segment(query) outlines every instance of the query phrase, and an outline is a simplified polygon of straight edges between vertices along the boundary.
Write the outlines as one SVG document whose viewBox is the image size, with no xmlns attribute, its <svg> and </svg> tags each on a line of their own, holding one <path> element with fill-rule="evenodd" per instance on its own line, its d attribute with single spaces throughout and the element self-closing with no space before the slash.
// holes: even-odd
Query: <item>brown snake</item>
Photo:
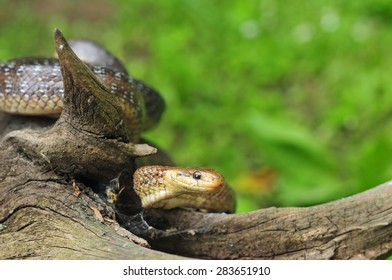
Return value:
<svg viewBox="0 0 392 280">
<path fill-rule="evenodd" d="M 177 207 L 204 209 L 217 212 L 234 212 L 235 206 L 234 193 L 226 183 L 223 176 L 215 170 L 203 168 L 191 168 L 159 166 L 155 165 L 142 167 L 136 170 L 133 181 L 135 193 L 140 197 L 143 208 L 158 208 L 169 209 Z M 25 59 L 21 58 L 0 63 L 0 111 L 16 114 L 31 115 L 56 115 L 61 114 L 64 90 L 59 62 L 55 59 Z M 109 55 L 109 63 L 89 59 L 90 68 L 105 87 L 117 97 L 122 107 L 124 121 L 128 124 L 128 128 L 131 132 L 131 141 L 137 142 L 141 131 L 150 128 L 158 121 L 164 108 L 163 100 L 158 94 L 143 83 L 128 76 L 120 62 L 102 47 L 90 41 L 83 42 L 77 41 L 80 46 L 73 46 L 75 51 L 80 56 L 85 46 L 94 49 L 88 53 L 96 51 L 101 53 L 96 57 L 101 57 L 103 52 Z M 118 64 L 113 66 L 113 61 Z"/>
</svg>

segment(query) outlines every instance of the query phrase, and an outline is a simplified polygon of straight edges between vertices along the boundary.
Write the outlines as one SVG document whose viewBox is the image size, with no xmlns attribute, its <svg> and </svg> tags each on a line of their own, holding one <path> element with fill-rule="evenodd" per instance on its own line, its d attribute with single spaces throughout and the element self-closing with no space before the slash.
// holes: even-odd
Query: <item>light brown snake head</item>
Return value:
<svg viewBox="0 0 392 280">
<path fill-rule="evenodd" d="M 169 209 L 178 207 L 202 209 L 215 212 L 234 212 L 235 208 L 235 203 L 234 194 L 231 188 L 227 185 L 223 176 L 213 169 L 201 168 L 189 168 L 161 166 L 146 166 L 137 169 L 134 175 L 134 189 L 136 193 L 141 199 L 142 207 L 147 208 L 158 208 Z"/>
</svg>

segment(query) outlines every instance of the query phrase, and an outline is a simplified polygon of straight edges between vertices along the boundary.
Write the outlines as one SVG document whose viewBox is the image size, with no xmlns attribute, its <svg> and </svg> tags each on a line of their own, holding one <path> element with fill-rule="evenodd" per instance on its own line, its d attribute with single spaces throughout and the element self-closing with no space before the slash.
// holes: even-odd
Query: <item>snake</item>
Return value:
<svg viewBox="0 0 392 280">
<path fill-rule="evenodd" d="M 212 212 L 225 212 L 230 213 L 235 211 L 235 197 L 233 191 L 226 182 L 224 176 L 217 171 L 209 168 L 194 168 L 174 166 L 149 165 L 138 168 L 133 175 L 133 189 L 140 199 L 142 208 L 159 208 L 163 209 L 182 208 L 188 208 L 204 210 Z M 0 63 L 0 111 L 11 114 L 33 116 L 60 116 L 63 107 L 64 87 L 59 60 L 55 58 L 46 58 L 28 57 L 8 60 Z M 79 57 L 92 71 L 98 79 L 108 90 L 112 94 L 116 96 L 122 109 L 124 121 L 131 135 L 130 139 L 131 143 L 137 143 L 141 132 L 150 129 L 157 124 L 165 108 L 164 100 L 154 89 L 129 75 L 121 62 L 101 45 L 91 40 L 77 39 L 69 42 L 73 50 Z"/>
</svg>

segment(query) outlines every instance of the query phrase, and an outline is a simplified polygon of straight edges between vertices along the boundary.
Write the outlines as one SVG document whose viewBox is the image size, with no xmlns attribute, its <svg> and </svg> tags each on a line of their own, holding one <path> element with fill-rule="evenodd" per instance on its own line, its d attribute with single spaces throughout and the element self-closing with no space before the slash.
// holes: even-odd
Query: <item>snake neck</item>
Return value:
<svg viewBox="0 0 392 280">
<path fill-rule="evenodd" d="M 134 190 L 141 200 L 143 208 L 159 208 L 157 201 L 164 201 L 169 198 L 170 193 L 167 190 L 164 180 L 166 170 L 168 170 L 168 167 L 162 166 L 147 166 L 137 169 L 133 176 L 134 176 L 133 183 L 134 181 Z"/>
</svg>

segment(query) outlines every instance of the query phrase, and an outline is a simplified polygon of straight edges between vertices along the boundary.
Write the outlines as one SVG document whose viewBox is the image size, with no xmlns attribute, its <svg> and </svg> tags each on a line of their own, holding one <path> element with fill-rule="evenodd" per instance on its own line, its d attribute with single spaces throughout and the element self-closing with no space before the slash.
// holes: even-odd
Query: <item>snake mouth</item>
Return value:
<svg viewBox="0 0 392 280">
<path fill-rule="evenodd" d="M 148 208 L 171 208 L 166 206 L 168 205 L 166 204 L 170 204 L 170 199 L 172 199 L 176 197 L 176 195 L 175 194 L 169 191 L 165 190 L 159 190 L 161 191 L 154 192 L 142 198 L 142 203 L 143 207 Z"/>
</svg>

